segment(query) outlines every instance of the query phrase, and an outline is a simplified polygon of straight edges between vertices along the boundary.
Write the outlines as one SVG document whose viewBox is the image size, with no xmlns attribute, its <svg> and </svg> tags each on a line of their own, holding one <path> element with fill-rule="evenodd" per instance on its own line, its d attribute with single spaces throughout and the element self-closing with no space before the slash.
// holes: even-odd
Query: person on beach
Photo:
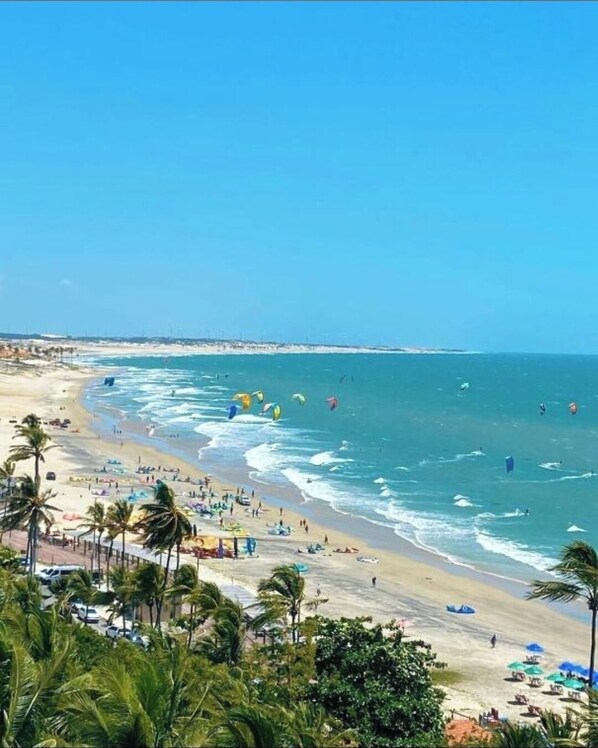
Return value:
<svg viewBox="0 0 598 748">
<path fill-rule="evenodd" d="M 319 585 L 318 584 L 316 591 L 316 595 L 319 596 L 321 595 L 321 590 Z"/>
<path fill-rule="evenodd" d="M 493 634 L 490 641 L 492 648 L 495 648 L 497 641 L 497 639 L 496 634 Z"/>
<path fill-rule="evenodd" d="M 327 533 L 324 537 L 324 544 L 327 545 L 329 541 Z"/>
<path fill-rule="evenodd" d="M 283 513 L 283 509 L 281 506 L 279 510 L 280 515 L 281 517 Z"/>
<path fill-rule="evenodd" d="M 371 582 L 372 580 L 372 587 L 374 588 L 376 587 L 376 583 L 377 579 L 376 576 L 373 576 Z"/>
</svg>

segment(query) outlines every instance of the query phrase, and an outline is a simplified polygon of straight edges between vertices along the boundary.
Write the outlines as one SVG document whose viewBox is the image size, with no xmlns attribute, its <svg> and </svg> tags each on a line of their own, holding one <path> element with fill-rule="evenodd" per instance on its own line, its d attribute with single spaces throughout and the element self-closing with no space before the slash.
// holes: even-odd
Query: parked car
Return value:
<svg viewBox="0 0 598 748">
<path fill-rule="evenodd" d="M 236 497 L 236 502 L 241 505 L 244 506 L 251 506 L 251 501 L 250 497 L 243 494 Z"/>
<path fill-rule="evenodd" d="M 77 599 L 71 601 L 70 604 L 69 608 L 70 612 L 78 617 L 80 607 L 81 608 L 86 609 L 84 604 L 81 600 Z"/>
<path fill-rule="evenodd" d="M 128 629 L 125 629 L 121 626 L 114 624 L 107 626 L 105 634 L 108 638 L 117 639 L 123 637 L 127 632 L 128 634 Z"/>
<path fill-rule="evenodd" d="M 88 607 L 85 605 L 79 605 L 77 613 L 79 619 L 86 623 L 100 623 L 100 617 L 96 609 L 92 607 Z"/>
<path fill-rule="evenodd" d="M 140 635 L 137 631 L 126 631 L 123 637 L 132 643 L 137 645 L 143 647 L 144 649 L 148 647 L 150 642 L 149 637 Z"/>
<path fill-rule="evenodd" d="M 78 565 L 65 564 L 61 565 L 57 565 L 43 568 L 35 572 L 35 576 L 39 579 L 42 584 L 49 584 L 53 581 L 63 578 L 77 571 L 84 570 L 84 566 Z"/>
<path fill-rule="evenodd" d="M 48 480 L 52 481 L 56 480 L 56 473 L 52 471 L 48 471 L 46 474 L 46 480 Z"/>
</svg>

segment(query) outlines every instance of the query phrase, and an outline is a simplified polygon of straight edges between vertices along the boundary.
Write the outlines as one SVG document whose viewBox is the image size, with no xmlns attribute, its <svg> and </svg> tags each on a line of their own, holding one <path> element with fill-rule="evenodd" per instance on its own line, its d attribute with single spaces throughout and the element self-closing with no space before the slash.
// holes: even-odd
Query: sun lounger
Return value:
<svg viewBox="0 0 598 748">
<path fill-rule="evenodd" d="M 550 690 L 552 694 L 562 695 L 564 691 L 563 686 L 560 684 L 556 683 L 552 683 L 550 687 Z"/>
<path fill-rule="evenodd" d="M 580 691 L 578 690 L 569 690 L 568 695 L 569 698 L 576 701 L 580 701 L 582 700 Z"/>
<path fill-rule="evenodd" d="M 515 695 L 515 700 L 517 704 L 527 705 L 529 702 L 527 696 L 524 694 L 519 693 Z"/>
</svg>

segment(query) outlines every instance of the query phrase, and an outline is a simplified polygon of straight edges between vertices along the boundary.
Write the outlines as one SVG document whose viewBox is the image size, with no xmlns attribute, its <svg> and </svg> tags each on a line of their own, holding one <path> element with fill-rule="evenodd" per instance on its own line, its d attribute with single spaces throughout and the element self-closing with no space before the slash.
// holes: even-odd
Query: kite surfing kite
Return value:
<svg viewBox="0 0 598 748">
<path fill-rule="evenodd" d="M 251 404 L 251 396 L 247 393 L 236 393 L 232 399 L 240 401 L 244 410 L 250 409 Z"/>
<path fill-rule="evenodd" d="M 281 415 L 281 407 L 276 403 L 267 403 L 262 410 L 262 414 L 264 414 L 271 410 L 272 410 L 272 421 L 278 421 Z"/>
<path fill-rule="evenodd" d="M 328 403 L 331 411 L 335 410 L 338 406 L 338 399 L 335 397 L 330 397 L 326 399 Z"/>
<path fill-rule="evenodd" d="M 569 410 L 571 414 L 571 415 L 575 415 L 577 413 L 578 409 L 577 403 L 573 402 L 569 404 Z"/>
<path fill-rule="evenodd" d="M 252 393 L 252 397 L 255 397 L 260 404 L 262 403 L 264 399 L 264 395 L 263 391 L 259 390 Z"/>
<path fill-rule="evenodd" d="M 306 401 L 306 399 L 304 395 L 300 393 L 296 393 L 292 395 L 292 400 L 297 401 L 300 405 L 304 405 Z"/>
<path fill-rule="evenodd" d="M 228 420 L 232 420 L 235 416 L 237 413 L 239 409 L 237 405 L 235 404 L 231 404 L 228 409 Z"/>
<path fill-rule="evenodd" d="M 509 456 L 505 458 L 506 470 L 508 474 L 514 470 L 514 460 L 513 456 Z"/>
</svg>

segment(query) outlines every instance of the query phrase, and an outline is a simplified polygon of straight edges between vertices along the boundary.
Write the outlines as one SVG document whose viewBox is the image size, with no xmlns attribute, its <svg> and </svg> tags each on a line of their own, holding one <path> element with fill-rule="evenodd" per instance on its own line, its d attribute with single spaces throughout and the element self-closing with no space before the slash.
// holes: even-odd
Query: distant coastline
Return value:
<svg viewBox="0 0 598 748">
<path fill-rule="evenodd" d="M 343 354 L 452 354 L 461 355 L 479 353 L 464 349 L 419 347 L 407 346 L 403 347 L 290 343 L 198 338 L 142 337 L 74 337 L 49 334 L 34 334 L 0 333 L 0 343 L 18 345 L 25 351 L 31 347 L 45 348 L 49 346 L 74 348 L 77 355 L 110 356 L 127 356 L 131 355 L 156 356 L 188 355 L 241 354 L 303 354 L 308 353 L 319 354 L 332 353 Z"/>
</svg>

